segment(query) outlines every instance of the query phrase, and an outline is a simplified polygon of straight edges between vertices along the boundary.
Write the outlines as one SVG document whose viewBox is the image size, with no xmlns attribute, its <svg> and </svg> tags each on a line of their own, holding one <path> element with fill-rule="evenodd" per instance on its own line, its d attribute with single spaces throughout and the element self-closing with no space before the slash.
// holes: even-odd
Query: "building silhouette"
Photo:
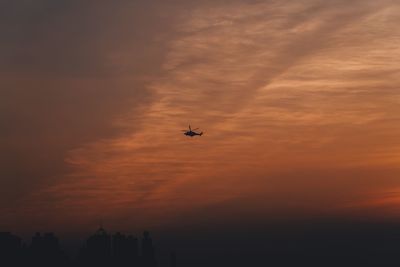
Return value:
<svg viewBox="0 0 400 267">
<path fill-rule="evenodd" d="M 125 235 L 118 232 L 111 236 L 103 228 L 99 228 L 94 234 L 87 239 L 86 243 L 81 250 L 77 262 L 77 266 L 97 266 L 104 267 L 108 266 L 117 267 L 157 267 L 157 262 L 155 258 L 155 252 L 153 244 L 148 232 L 144 232 L 142 241 L 141 254 L 139 252 L 138 239 L 130 235 Z"/>
<path fill-rule="evenodd" d="M 0 266 L 10 266 L 12 267 L 17 266 L 15 267 L 20 266 L 23 264 L 22 259 L 24 258 L 22 254 L 22 245 L 21 240 L 18 236 L 13 235 L 9 232 L 0 232 Z"/>
<path fill-rule="evenodd" d="M 61 249 L 58 238 L 52 233 L 36 233 L 31 239 L 30 245 L 23 244 L 20 238 L 8 232 L 0 232 L 0 266 L 11 267 L 27 267 L 31 266 L 50 267 L 90 267 L 94 266 L 99 267 L 157 267 L 157 262 L 155 256 L 155 249 L 151 238 L 149 232 L 144 231 L 140 249 L 138 245 L 138 239 L 131 235 L 125 235 L 118 232 L 112 235 L 108 234 L 105 229 L 99 228 L 96 232 L 87 239 L 75 261 L 71 261 Z"/>
<path fill-rule="evenodd" d="M 52 266 L 59 266 L 61 267 L 70 265 L 68 259 L 60 247 L 58 238 L 52 233 L 44 233 L 42 236 L 40 233 L 36 233 L 32 238 L 31 244 L 29 248 L 26 252 L 29 263 L 35 266 L 45 266 L 43 267 Z"/>
<path fill-rule="evenodd" d="M 143 235 L 142 244 L 142 256 L 141 254 L 142 266 L 145 267 L 153 267 L 157 266 L 157 263 L 155 257 L 155 252 L 152 240 L 148 231 L 144 231 Z"/>
<path fill-rule="evenodd" d="M 111 261 L 111 237 L 103 228 L 99 228 L 94 234 L 87 239 L 86 243 L 82 249 L 81 249 L 78 261 L 79 266 L 97 266 L 101 267 L 110 266 L 112 262 Z"/>
<path fill-rule="evenodd" d="M 139 258 L 138 257 L 138 243 L 137 238 L 130 235 L 126 236 L 118 232 L 118 233 L 114 234 L 112 238 L 112 250 L 113 266 L 127 267 L 130 266 L 137 266 Z"/>
</svg>

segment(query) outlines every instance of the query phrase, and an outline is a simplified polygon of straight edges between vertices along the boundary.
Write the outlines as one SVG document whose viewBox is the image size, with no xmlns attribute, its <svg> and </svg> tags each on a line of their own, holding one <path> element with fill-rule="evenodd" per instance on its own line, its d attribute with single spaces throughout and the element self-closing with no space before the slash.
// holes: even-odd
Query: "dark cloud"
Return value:
<svg viewBox="0 0 400 267">
<path fill-rule="evenodd" d="M 0 25 L 2 33 L 0 54 L 2 59 L 1 68 L 2 72 L 25 71 L 44 73 L 48 75 L 87 76 L 92 75 L 96 77 L 100 75 L 107 76 L 123 71 L 121 66 L 116 66 L 110 58 L 114 55 L 126 51 L 135 52 L 125 56 L 132 60 L 129 71 L 134 72 L 144 72 L 157 68 L 155 61 L 160 60 L 160 39 L 163 28 L 168 26 L 167 16 L 161 17 L 152 6 L 139 2 L 130 3 L 123 1 L 113 4 L 106 1 L 23 1 L 7 1 L 2 3 L 2 16 Z"/>
<path fill-rule="evenodd" d="M 118 133 L 121 129 L 114 125 L 114 120 L 120 115 L 127 112 L 134 113 L 151 100 L 151 95 L 146 86 L 146 80 L 160 73 L 160 62 L 164 53 L 163 46 L 166 36 L 162 34 L 164 28 L 168 27 L 171 20 L 168 16 L 159 16 L 158 10 L 143 2 L 132 2 L 122 1 L 112 4 L 107 1 L 0 1 L 0 120 L 1 172 L 0 189 L 2 208 L 17 201 L 19 197 L 29 191 L 33 191 L 43 183 L 50 183 L 68 171 L 68 166 L 63 162 L 67 151 L 93 139 L 104 138 Z"/>
</svg>

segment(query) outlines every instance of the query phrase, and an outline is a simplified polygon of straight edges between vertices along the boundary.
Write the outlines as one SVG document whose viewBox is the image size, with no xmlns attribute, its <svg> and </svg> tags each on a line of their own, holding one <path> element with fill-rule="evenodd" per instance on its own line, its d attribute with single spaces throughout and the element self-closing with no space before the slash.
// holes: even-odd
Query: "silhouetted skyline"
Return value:
<svg viewBox="0 0 400 267">
<path fill-rule="evenodd" d="M 176 236 L 162 237 L 157 241 L 157 250 L 149 233 L 145 230 L 140 238 L 118 232 L 109 233 L 101 227 L 79 245 L 79 252 L 76 256 L 72 256 L 64 251 L 57 236 L 52 233 L 35 233 L 29 242 L 24 242 L 17 236 L 9 232 L 0 232 L 0 266 L 20 267 L 25 266 L 40 266 L 83 267 L 87 266 L 106 267 L 147 267 L 208 266 L 212 267 L 223 266 L 275 266 L 288 267 L 297 266 L 318 267 L 322 266 L 335 267 L 339 266 L 350 267 L 363 267 L 368 266 L 381 267 L 398 266 L 400 262 L 400 224 L 346 224 L 322 222 L 318 224 L 303 223 L 271 226 L 265 228 L 252 229 L 242 232 L 233 229 L 224 231 L 194 232 L 188 237 L 184 230 Z"/>
<path fill-rule="evenodd" d="M 137 238 L 131 235 L 125 235 L 118 232 L 112 235 L 101 227 L 94 234 L 87 238 L 86 242 L 82 245 L 76 258 L 70 257 L 63 251 L 55 234 L 50 232 L 42 234 L 38 232 L 32 237 L 30 244 L 26 244 L 17 236 L 9 232 L 0 232 L 0 265 L 8 267 L 41 266 L 42 267 L 89 267 L 93 266 L 100 267 L 158 267 L 155 249 L 152 240 L 148 231 L 144 231 L 141 240 L 141 246 L 139 247 Z M 177 259 L 171 259 L 173 265 Z"/>
</svg>

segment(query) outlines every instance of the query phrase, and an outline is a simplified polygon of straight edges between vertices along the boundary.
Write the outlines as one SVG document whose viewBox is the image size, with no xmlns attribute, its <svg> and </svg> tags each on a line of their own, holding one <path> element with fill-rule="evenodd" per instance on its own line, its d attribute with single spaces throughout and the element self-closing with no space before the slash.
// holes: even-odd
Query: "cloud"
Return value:
<svg viewBox="0 0 400 267">
<path fill-rule="evenodd" d="M 74 1 L 1 1 L 0 35 L 0 108 L 1 139 L 0 144 L 2 149 L 1 164 L 1 210 L 18 210 L 20 205 L 25 205 L 21 198 L 45 186 L 58 183 L 59 179 L 72 170 L 65 160 L 69 150 L 79 147 L 87 142 L 117 135 L 124 131 L 124 126 L 116 123 L 116 117 L 128 112 L 140 115 L 142 108 L 153 99 L 145 84 L 151 77 L 159 75 L 160 69 L 159 65 L 163 52 L 162 38 L 166 37 L 158 31 L 168 26 L 168 18 L 159 18 L 156 11 L 146 4 L 140 3 L 110 4 L 105 1 L 88 2 Z M 135 127 L 130 125 L 129 130 L 134 131 L 139 124 Z"/>
<path fill-rule="evenodd" d="M 103 42 L 96 51 L 96 60 L 103 59 L 102 64 L 92 64 L 95 69 L 87 68 L 85 79 L 74 79 L 72 83 L 80 88 L 92 88 L 92 82 L 104 90 L 91 114 L 83 103 L 73 117 L 89 114 L 81 123 L 91 125 L 90 118 L 105 119 L 99 131 L 91 126 L 88 138 L 65 148 L 61 154 L 71 172 L 64 172 L 57 182 L 44 186 L 26 197 L 32 204 L 24 208 L 31 213 L 41 207 L 46 215 L 63 210 L 65 218 L 73 218 L 83 225 L 103 217 L 118 224 L 130 224 L 133 220 L 139 224 L 156 225 L 161 221 L 175 223 L 182 214 L 207 207 L 238 207 L 238 214 L 258 203 L 273 199 L 271 206 L 257 208 L 256 214 L 290 213 L 297 204 L 304 214 L 320 214 L 326 205 L 335 207 L 335 212 L 345 208 L 347 202 L 360 195 L 360 177 L 365 177 L 367 187 L 377 181 L 375 176 L 366 174 L 367 165 L 380 170 L 391 169 L 380 181 L 380 187 L 393 186 L 392 180 L 399 172 L 392 166 L 398 163 L 398 105 L 398 53 L 398 7 L 391 2 L 353 1 L 350 7 L 346 1 L 311 1 L 258 1 L 206 2 L 181 5 L 167 5 L 169 28 L 159 25 L 166 21 L 155 19 L 154 25 L 140 30 L 147 33 L 140 37 L 126 40 L 130 27 L 118 29 L 116 37 L 112 30 L 97 29 Z M 190 123 L 206 132 L 202 138 L 186 140 L 178 131 Z M 125 25 L 132 10 L 121 7 L 123 17 L 110 25 Z M 126 74 L 130 69 L 143 69 L 147 72 L 130 80 Z M 138 81 L 146 81 L 135 95 L 128 89 Z M 107 24 L 117 17 L 114 12 L 103 26 L 109 29 L 117 29 Z M 129 55 L 147 55 L 138 63 Z M 117 129 L 117 134 L 98 134 Z M 129 44 L 134 45 L 134 52 L 129 53 Z M 236 206 L 243 198 L 247 204 Z M 67 103 L 60 98 L 56 105 Z M 102 8 L 98 14 L 109 14 Z M 331 194 L 326 184 L 335 189 Z M 100 76 L 92 81 L 92 73 Z M 339 198 L 333 193 L 342 190 Z M 70 129 L 81 129 L 71 124 Z M 74 70 L 68 74 L 75 78 Z M 87 98 L 93 96 L 88 89 Z M 46 205 L 48 199 L 55 200 Z M 138 108 L 143 101 L 147 104 Z M 76 97 L 76 90 L 70 97 Z"/>
</svg>

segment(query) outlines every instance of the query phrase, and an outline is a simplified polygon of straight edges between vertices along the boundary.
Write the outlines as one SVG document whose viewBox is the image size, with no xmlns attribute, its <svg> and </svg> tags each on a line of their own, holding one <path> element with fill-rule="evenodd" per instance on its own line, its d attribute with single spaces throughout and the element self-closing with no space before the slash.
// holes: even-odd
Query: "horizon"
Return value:
<svg viewBox="0 0 400 267">
<path fill-rule="evenodd" d="M 304 222 L 301 224 L 295 223 L 276 226 L 265 226 L 261 228 L 248 230 L 235 228 L 229 229 L 217 229 L 205 231 L 201 228 L 199 232 L 189 233 L 189 228 L 175 233 L 168 232 L 158 236 L 150 233 L 154 247 L 157 266 L 171 266 L 170 257 L 173 252 L 178 266 L 243 266 L 243 264 L 280 264 L 280 266 L 319 266 L 323 264 L 327 266 L 367 266 L 396 266 L 400 261 L 398 254 L 400 250 L 400 224 L 369 224 L 357 222 L 349 223 L 341 223 L 330 221 L 315 223 Z M 66 252 L 72 265 L 76 263 L 83 248 L 87 247 L 87 241 L 95 236 L 99 229 L 84 237 L 64 239 L 55 233 L 55 238 L 58 238 L 61 251 Z M 105 230 L 111 241 L 119 233 L 125 236 L 133 234 L 116 231 Z M 33 239 L 24 241 L 24 249 L 31 249 Z M 141 234 L 132 236 L 138 241 L 142 240 Z M 0 249 L 0 254 L 4 263 L 4 255 Z M 30 239 L 38 235 L 33 234 Z M 48 233 L 43 232 L 42 236 Z"/>
</svg>

